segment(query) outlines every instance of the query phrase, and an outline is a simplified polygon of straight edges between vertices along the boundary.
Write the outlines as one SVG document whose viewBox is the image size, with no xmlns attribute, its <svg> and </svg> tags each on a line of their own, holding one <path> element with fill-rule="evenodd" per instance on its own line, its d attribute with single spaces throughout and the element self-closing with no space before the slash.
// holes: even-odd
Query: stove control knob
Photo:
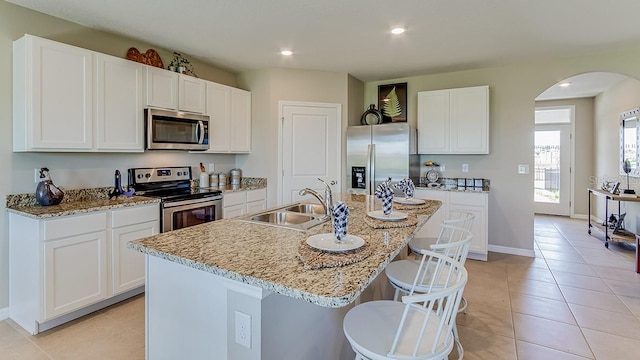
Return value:
<svg viewBox="0 0 640 360">
<path fill-rule="evenodd" d="M 141 173 L 139 173 L 137 176 L 138 179 L 141 179 L 145 176 Z"/>
<path fill-rule="evenodd" d="M 177 173 L 177 176 L 181 176 L 182 174 L 179 170 Z"/>
<path fill-rule="evenodd" d="M 146 178 L 150 178 L 151 176 L 151 174 L 150 173 L 146 173 L 145 176 Z"/>
</svg>

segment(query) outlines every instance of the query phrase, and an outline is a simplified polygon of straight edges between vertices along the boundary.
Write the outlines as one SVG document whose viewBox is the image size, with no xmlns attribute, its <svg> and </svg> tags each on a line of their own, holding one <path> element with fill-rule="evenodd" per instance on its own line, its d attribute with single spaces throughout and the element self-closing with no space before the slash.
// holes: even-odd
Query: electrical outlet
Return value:
<svg viewBox="0 0 640 360">
<path fill-rule="evenodd" d="M 215 163 L 212 162 L 208 164 L 208 171 L 210 174 L 215 172 Z"/>
<path fill-rule="evenodd" d="M 439 170 L 440 172 L 444 172 L 445 170 L 445 166 L 443 163 L 441 166 L 440 164 Z"/>
<path fill-rule="evenodd" d="M 40 176 L 40 170 L 39 168 L 35 168 L 34 171 L 34 183 L 39 183 L 41 181 Z"/>
<path fill-rule="evenodd" d="M 247 348 L 251 349 L 251 316 L 247 314 L 237 311 L 235 311 L 235 342 Z"/>
<path fill-rule="evenodd" d="M 467 173 L 469 170 L 469 165 L 467 164 L 462 164 L 462 172 Z"/>
</svg>

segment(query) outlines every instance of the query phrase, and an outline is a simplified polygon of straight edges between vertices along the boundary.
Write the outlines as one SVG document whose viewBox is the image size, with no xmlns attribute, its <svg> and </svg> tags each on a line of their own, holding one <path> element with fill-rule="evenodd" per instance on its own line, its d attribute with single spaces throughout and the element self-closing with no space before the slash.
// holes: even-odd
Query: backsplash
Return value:
<svg viewBox="0 0 640 360">
<path fill-rule="evenodd" d="M 436 183 L 440 184 L 440 188 L 448 190 L 454 190 L 477 191 L 489 191 L 490 185 L 490 180 L 482 178 L 441 178 L 436 181 Z M 420 177 L 419 185 L 418 183 L 417 186 L 426 187 L 429 183 L 426 177 Z"/>
</svg>

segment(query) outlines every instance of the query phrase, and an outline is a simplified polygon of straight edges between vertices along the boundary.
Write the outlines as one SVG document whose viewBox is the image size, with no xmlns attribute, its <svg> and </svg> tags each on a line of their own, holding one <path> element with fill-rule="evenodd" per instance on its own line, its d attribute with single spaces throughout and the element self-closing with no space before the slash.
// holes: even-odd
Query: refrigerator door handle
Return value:
<svg viewBox="0 0 640 360">
<path fill-rule="evenodd" d="M 374 180 L 375 172 L 375 144 L 368 145 L 367 162 L 368 175 L 367 188 L 367 194 L 373 195 L 375 191 L 375 178 Z"/>
</svg>

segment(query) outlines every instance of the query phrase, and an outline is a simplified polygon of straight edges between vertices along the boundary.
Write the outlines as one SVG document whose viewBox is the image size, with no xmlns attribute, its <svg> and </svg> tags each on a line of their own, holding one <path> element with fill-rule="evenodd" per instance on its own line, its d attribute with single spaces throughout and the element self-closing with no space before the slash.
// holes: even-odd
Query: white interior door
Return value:
<svg viewBox="0 0 640 360">
<path fill-rule="evenodd" d="M 570 212 L 571 176 L 570 171 L 571 157 L 570 134 L 571 126 L 567 124 L 557 125 L 535 125 L 535 141 L 534 208 L 536 213 L 569 216 Z"/>
<path fill-rule="evenodd" d="M 281 130 L 281 136 L 280 163 L 282 179 L 279 191 L 280 205 L 296 201 L 301 198 L 298 193 L 302 189 L 307 187 L 320 191 L 324 191 L 324 185 L 316 179 L 320 178 L 327 182 L 340 180 L 341 156 L 341 104 L 336 104 L 280 102 Z M 340 188 L 339 185 L 333 188 L 335 192 Z"/>
</svg>

